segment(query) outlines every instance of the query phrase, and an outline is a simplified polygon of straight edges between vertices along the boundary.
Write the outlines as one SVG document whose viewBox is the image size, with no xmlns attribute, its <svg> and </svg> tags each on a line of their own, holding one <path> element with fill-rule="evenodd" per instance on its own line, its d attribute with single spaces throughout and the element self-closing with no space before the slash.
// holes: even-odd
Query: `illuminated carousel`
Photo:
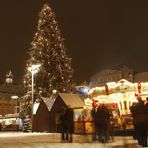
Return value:
<svg viewBox="0 0 148 148">
<path fill-rule="evenodd" d="M 136 83 L 132 83 L 124 79 L 119 80 L 121 81 L 115 82 L 110 82 L 105 84 L 107 85 L 100 87 L 96 87 L 89 90 L 88 97 L 85 101 L 86 107 L 90 106 L 91 103 L 92 105 L 91 107 L 95 106 L 96 103 L 101 104 L 101 103 L 106 104 L 106 106 L 113 111 L 113 117 L 116 121 L 114 123 L 120 127 L 125 128 L 133 128 L 132 123 L 132 119 L 130 110 L 130 106 L 131 106 L 133 102 L 137 102 L 137 97 L 140 96 L 141 96 L 144 101 L 148 95 L 148 82 L 144 83 L 140 82 Z"/>
</svg>

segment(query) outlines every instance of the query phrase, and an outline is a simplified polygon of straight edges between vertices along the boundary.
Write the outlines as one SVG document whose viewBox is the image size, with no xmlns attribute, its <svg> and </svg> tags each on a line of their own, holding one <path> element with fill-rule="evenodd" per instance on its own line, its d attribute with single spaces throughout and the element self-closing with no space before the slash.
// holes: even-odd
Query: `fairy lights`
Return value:
<svg viewBox="0 0 148 148">
<path fill-rule="evenodd" d="M 52 10 L 49 6 L 48 4 L 45 4 L 39 14 L 39 18 L 37 30 L 31 44 L 32 46 L 29 50 L 28 55 L 29 53 L 29 58 L 26 63 L 28 63 L 25 65 L 31 65 L 34 63 L 40 63 L 42 66 L 39 73 L 37 75 L 36 73 L 35 84 L 36 90 L 37 92 L 38 88 L 42 89 L 42 92 L 48 96 L 52 95 L 53 91 L 53 90 L 57 90 L 57 92 L 70 92 L 72 89 L 72 80 L 73 70 L 71 67 L 71 58 L 69 58 L 66 54 L 66 50 L 64 44 L 64 39 L 62 38 L 58 24 L 55 19 L 55 15 Z M 27 75 L 27 71 L 24 77 L 24 79 L 26 88 L 29 90 L 30 79 L 32 79 L 28 76 Z"/>
</svg>

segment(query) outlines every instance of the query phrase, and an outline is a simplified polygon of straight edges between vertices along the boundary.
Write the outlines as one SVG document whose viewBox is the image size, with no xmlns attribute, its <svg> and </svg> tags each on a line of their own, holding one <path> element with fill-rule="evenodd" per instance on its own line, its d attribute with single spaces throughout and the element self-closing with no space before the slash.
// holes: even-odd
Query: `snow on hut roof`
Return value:
<svg viewBox="0 0 148 148">
<path fill-rule="evenodd" d="M 66 105 L 71 107 L 72 108 L 83 108 L 84 104 L 84 102 L 82 98 L 77 94 L 73 94 L 59 93 L 59 95 Z"/>
<path fill-rule="evenodd" d="M 33 106 L 33 115 L 35 115 L 38 109 L 40 103 L 35 102 Z"/>
<path fill-rule="evenodd" d="M 53 99 L 42 97 L 43 102 L 44 102 L 47 107 L 50 112 L 52 108 L 55 101 L 55 99 Z"/>
</svg>

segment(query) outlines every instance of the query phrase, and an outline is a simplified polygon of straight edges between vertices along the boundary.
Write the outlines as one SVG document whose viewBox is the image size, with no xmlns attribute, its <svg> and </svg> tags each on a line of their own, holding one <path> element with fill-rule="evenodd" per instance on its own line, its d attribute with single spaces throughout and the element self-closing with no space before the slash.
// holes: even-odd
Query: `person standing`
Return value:
<svg viewBox="0 0 148 148">
<path fill-rule="evenodd" d="M 97 118 L 100 120 L 97 122 L 97 126 L 99 131 L 99 137 L 100 137 L 99 141 L 101 141 L 103 143 L 107 142 L 107 141 L 109 138 L 109 129 L 110 119 L 110 115 L 109 111 L 105 105 L 103 103 L 98 109 L 97 114 Z"/>
<path fill-rule="evenodd" d="M 73 142 L 73 136 L 74 128 L 74 124 L 73 120 L 74 116 L 73 110 L 70 106 L 66 106 L 68 107 L 66 110 L 65 115 L 66 121 L 67 135 L 67 141 L 71 143 Z"/>
<path fill-rule="evenodd" d="M 68 134 L 67 123 L 66 110 L 64 107 L 62 110 L 62 112 L 60 116 L 60 121 L 61 135 L 61 142 L 63 143 L 68 141 Z"/>
<path fill-rule="evenodd" d="M 93 126 L 94 128 L 92 137 L 92 141 L 96 141 L 97 139 L 97 135 L 99 140 L 99 136 L 98 125 L 98 121 L 99 123 L 97 115 L 98 109 L 98 105 L 96 104 L 97 105 L 93 107 L 91 111 L 91 115 L 93 120 Z"/>
<path fill-rule="evenodd" d="M 146 136 L 145 128 L 144 123 L 145 125 L 145 119 L 144 114 L 145 116 L 144 102 L 141 97 L 137 97 L 137 101 L 138 101 L 134 107 L 131 111 L 133 116 L 133 120 L 135 125 L 134 125 L 135 127 L 136 137 L 138 141 L 138 144 L 144 146 L 145 144 L 145 139 L 146 141 L 145 136 L 146 138 L 145 134 Z"/>
<path fill-rule="evenodd" d="M 144 134 L 145 138 L 144 136 L 144 141 L 143 146 L 147 146 L 148 148 L 148 140 L 147 142 L 148 136 L 147 138 L 148 130 L 148 97 L 146 97 L 146 101 L 144 105 L 144 120 L 145 118 L 144 123 L 144 131 L 145 129 Z"/>
</svg>

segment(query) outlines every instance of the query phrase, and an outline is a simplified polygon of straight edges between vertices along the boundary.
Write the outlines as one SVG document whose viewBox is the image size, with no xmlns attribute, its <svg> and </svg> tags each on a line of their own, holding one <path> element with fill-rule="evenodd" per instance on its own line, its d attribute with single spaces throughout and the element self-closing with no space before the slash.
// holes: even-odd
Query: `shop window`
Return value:
<svg viewBox="0 0 148 148">
<path fill-rule="evenodd" d="M 84 120 L 87 121 L 92 121 L 91 112 L 91 110 L 89 109 L 85 109 L 84 112 Z"/>
<path fill-rule="evenodd" d="M 83 121 L 84 119 L 84 113 L 82 109 L 75 109 L 74 112 L 74 121 Z"/>
</svg>

